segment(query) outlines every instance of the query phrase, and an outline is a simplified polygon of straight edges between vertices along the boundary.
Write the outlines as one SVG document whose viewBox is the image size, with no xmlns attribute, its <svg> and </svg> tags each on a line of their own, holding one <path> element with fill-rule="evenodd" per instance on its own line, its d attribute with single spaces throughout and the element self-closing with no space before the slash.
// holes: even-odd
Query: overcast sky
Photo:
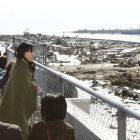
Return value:
<svg viewBox="0 0 140 140">
<path fill-rule="evenodd" d="M 140 28 L 140 0 L 0 0 L 0 34 L 20 34 L 27 30 L 32 33 L 40 33 L 47 34 L 48 32 L 69 31 L 81 29 L 91 29 L 106 28 L 104 29 L 111 28 Z"/>
</svg>

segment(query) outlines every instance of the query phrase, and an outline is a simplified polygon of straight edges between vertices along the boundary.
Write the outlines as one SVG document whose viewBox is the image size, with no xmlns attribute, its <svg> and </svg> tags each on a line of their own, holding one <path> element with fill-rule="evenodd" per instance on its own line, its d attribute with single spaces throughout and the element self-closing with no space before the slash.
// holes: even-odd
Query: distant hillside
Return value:
<svg viewBox="0 0 140 140">
<path fill-rule="evenodd" d="M 105 30 L 107 29 L 93 30 L 81 29 L 83 30 L 78 30 L 73 32 L 76 33 L 89 33 L 93 34 L 97 33 L 101 33 L 114 34 L 116 33 L 121 34 L 140 34 L 140 29 L 112 29 L 114 30 L 110 29 Z"/>
</svg>

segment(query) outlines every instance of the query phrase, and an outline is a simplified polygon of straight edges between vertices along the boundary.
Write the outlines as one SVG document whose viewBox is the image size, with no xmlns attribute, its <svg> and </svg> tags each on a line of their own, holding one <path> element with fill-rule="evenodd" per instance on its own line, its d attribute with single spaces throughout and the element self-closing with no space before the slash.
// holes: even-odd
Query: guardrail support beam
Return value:
<svg viewBox="0 0 140 140">
<path fill-rule="evenodd" d="M 118 140 L 126 140 L 126 115 L 123 111 L 119 110 L 118 111 Z"/>
</svg>

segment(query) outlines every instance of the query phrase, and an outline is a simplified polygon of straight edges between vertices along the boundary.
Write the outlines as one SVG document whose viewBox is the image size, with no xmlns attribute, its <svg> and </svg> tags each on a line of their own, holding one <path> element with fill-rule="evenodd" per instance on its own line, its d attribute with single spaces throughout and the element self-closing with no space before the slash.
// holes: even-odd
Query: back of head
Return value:
<svg viewBox="0 0 140 140">
<path fill-rule="evenodd" d="M 57 120 L 55 119 L 63 120 L 65 119 L 67 107 L 66 101 L 63 95 L 59 94 L 49 94 L 41 100 L 41 113 L 42 119 L 44 119 L 46 121 Z"/>
<path fill-rule="evenodd" d="M 12 124 L 0 122 L 0 140 L 23 140 L 23 135 L 21 130 L 19 126 Z"/>
<path fill-rule="evenodd" d="M 31 53 L 34 49 L 34 46 L 30 44 L 28 44 L 24 42 L 22 43 L 16 48 L 15 53 L 16 58 L 20 58 L 18 59 L 24 58 L 25 51 L 26 52 L 31 51 Z"/>
<path fill-rule="evenodd" d="M 5 69 L 6 67 L 7 61 L 7 57 L 5 56 L 0 56 L 0 68 Z"/>
</svg>

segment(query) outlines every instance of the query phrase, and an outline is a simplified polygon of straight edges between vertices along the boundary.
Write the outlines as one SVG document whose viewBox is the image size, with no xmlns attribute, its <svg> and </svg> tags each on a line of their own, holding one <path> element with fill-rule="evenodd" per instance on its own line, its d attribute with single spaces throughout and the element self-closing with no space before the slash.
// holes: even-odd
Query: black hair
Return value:
<svg viewBox="0 0 140 140">
<path fill-rule="evenodd" d="M 41 100 L 41 115 L 43 120 L 45 116 L 45 121 L 50 121 L 58 119 L 60 120 L 64 120 L 66 115 L 67 106 L 66 101 L 63 95 L 59 94 L 49 94 Z"/>
<path fill-rule="evenodd" d="M 7 56 L 0 56 L 0 68 L 5 69 L 6 68 L 7 60 Z"/>
<path fill-rule="evenodd" d="M 25 58 L 24 56 L 25 52 L 31 51 L 32 53 L 34 50 L 34 46 L 30 44 L 28 44 L 24 42 L 23 42 L 16 48 L 15 52 L 15 56 L 16 58 L 21 59 L 23 58 L 28 64 L 30 68 L 30 70 L 33 74 L 34 76 L 35 70 L 35 66 L 34 62 L 28 62 Z"/>
<path fill-rule="evenodd" d="M 32 73 L 32 77 L 35 81 L 34 77 L 35 73 L 35 63 L 33 62 L 29 62 L 27 61 L 28 64 L 30 68 L 30 72 Z"/>
<path fill-rule="evenodd" d="M 24 56 L 25 52 L 31 51 L 32 53 L 34 50 L 34 46 L 30 44 L 28 44 L 24 42 L 23 42 L 16 48 L 15 53 L 15 57 L 20 58 L 18 59 L 24 58 L 25 60 Z"/>
</svg>

